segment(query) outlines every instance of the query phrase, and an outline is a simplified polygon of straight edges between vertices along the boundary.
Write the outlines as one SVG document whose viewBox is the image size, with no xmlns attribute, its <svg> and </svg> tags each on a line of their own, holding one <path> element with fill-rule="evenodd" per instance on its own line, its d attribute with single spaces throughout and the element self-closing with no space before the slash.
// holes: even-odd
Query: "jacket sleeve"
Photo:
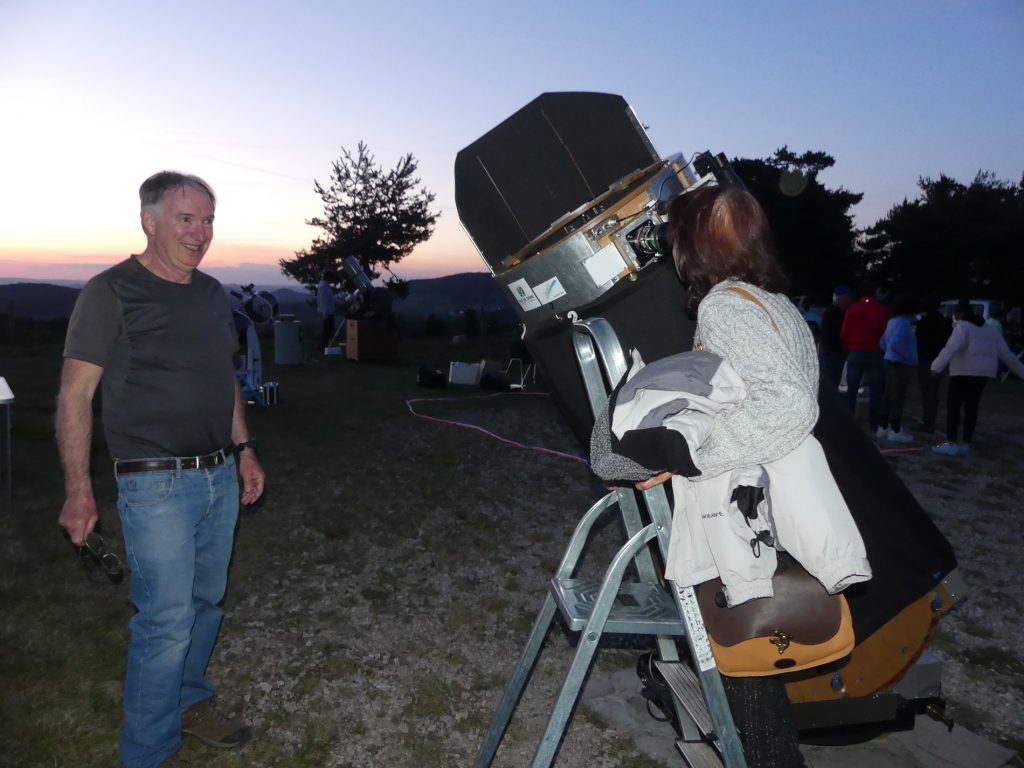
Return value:
<svg viewBox="0 0 1024 768">
<path fill-rule="evenodd" d="M 1024 379 L 1024 364 L 1016 354 L 1015 356 L 1003 337 L 1000 335 L 997 342 L 997 350 L 999 358 L 1003 363 L 1008 368 L 1018 377 Z"/>
<path fill-rule="evenodd" d="M 811 432 L 818 418 L 817 381 L 807 381 L 763 308 L 727 290 L 707 295 L 699 309 L 701 338 L 707 349 L 719 355 L 729 362 L 747 387 L 746 397 L 733 409 L 718 415 L 708 437 L 696 452 L 695 463 L 705 479 L 742 466 L 761 464 L 778 459 L 790 452 Z"/>
<path fill-rule="evenodd" d="M 967 338 L 965 329 L 961 322 L 954 327 L 952 334 L 944 347 L 939 354 L 931 364 L 931 370 L 936 373 L 942 372 L 949 364 L 952 357 L 962 349 L 963 349 L 967 342 Z"/>
<path fill-rule="evenodd" d="M 915 334 L 909 322 L 904 322 L 899 325 L 899 330 L 897 335 L 898 339 L 894 339 L 893 342 L 901 362 L 908 365 L 916 365 L 919 359 L 917 348 L 917 343 Z"/>
</svg>

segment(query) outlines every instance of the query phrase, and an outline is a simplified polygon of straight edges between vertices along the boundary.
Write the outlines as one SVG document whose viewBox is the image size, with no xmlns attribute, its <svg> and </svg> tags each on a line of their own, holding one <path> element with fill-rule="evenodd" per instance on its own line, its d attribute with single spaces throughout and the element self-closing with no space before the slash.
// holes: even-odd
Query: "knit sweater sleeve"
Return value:
<svg viewBox="0 0 1024 768">
<path fill-rule="evenodd" d="M 791 451 L 812 431 L 818 417 L 816 360 L 797 360 L 796 344 L 786 344 L 790 335 L 809 332 L 801 318 L 778 318 L 778 330 L 772 324 L 772 319 L 761 306 L 731 291 L 716 291 L 705 297 L 698 310 L 700 340 L 704 348 L 721 356 L 730 363 L 747 386 L 747 395 L 736 408 L 718 416 L 708 437 L 696 452 L 696 463 L 702 474 L 697 480 L 710 478 L 735 468 L 775 461 Z"/>
</svg>

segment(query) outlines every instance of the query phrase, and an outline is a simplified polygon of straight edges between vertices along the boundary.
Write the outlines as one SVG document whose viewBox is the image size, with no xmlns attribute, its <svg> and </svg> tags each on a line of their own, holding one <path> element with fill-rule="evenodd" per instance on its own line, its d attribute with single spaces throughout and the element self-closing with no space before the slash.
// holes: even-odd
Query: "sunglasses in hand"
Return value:
<svg viewBox="0 0 1024 768">
<path fill-rule="evenodd" d="M 101 569 L 112 584 L 121 584 L 124 579 L 124 569 L 121 559 L 107 548 L 106 541 L 98 534 L 94 532 L 89 534 L 83 544 L 75 547 L 77 553 L 84 564 L 89 564 L 90 562 Z M 65 537 L 70 540 L 65 531 Z"/>
</svg>

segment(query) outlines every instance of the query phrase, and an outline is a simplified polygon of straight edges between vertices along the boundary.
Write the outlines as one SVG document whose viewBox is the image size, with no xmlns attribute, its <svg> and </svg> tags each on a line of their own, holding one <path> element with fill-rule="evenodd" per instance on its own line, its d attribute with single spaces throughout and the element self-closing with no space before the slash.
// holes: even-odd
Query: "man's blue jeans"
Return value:
<svg viewBox="0 0 1024 768">
<path fill-rule="evenodd" d="M 878 351 L 856 350 L 848 352 L 847 363 L 847 383 L 846 402 L 851 413 L 855 413 L 858 390 L 863 378 L 869 389 L 869 425 L 873 431 L 880 425 L 882 397 L 885 382 L 883 352 L 879 349 Z"/>
<path fill-rule="evenodd" d="M 213 695 L 213 686 L 204 674 L 223 618 L 219 603 L 223 600 L 238 513 L 238 483 L 233 456 L 226 463 L 212 469 L 144 472 L 121 475 L 118 479 L 118 506 L 131 574 L 131 597 L 138 613 L 132 618 L 124 697 L 125 726 L 121 741 L 121 763 L 128 768 L 153 768 L 181 747 L 181 711 Z"/>
</svg>

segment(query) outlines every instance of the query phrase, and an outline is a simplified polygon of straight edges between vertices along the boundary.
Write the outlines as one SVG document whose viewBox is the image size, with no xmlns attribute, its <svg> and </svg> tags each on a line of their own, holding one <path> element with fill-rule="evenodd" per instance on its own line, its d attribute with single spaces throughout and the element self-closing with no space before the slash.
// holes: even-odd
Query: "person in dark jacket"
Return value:
<svg viewBox="0 0 1024 768">
<path fill-rule="evenodd" d="M 940 398 L 941 387 L 944 377 L 932 374 L 931 364 L 941 351 L 948 340 L 952 331 L 952 321 L 939 312 L 939 299 L 931 294 L 922 300 L 923 313 L 915 325 L 918 353 L 918 376 L 921 396 L 922 418 L 922 432 L 927 433 L 934 433 Z"/>
<path fill-rule="evenodd" d="M 833 293 L 832 304 L 822 314 L 819 352 L 819 356 L 823 378 L 827 379 L 836 388 L 841 382 L 842 374 L 847 358 L 847 352 L 842 343 L 841 332 L 846 309 L 856 300 L 856 292 L 847 286 L 841 285 L 836 287 Z"/>
</svg>

